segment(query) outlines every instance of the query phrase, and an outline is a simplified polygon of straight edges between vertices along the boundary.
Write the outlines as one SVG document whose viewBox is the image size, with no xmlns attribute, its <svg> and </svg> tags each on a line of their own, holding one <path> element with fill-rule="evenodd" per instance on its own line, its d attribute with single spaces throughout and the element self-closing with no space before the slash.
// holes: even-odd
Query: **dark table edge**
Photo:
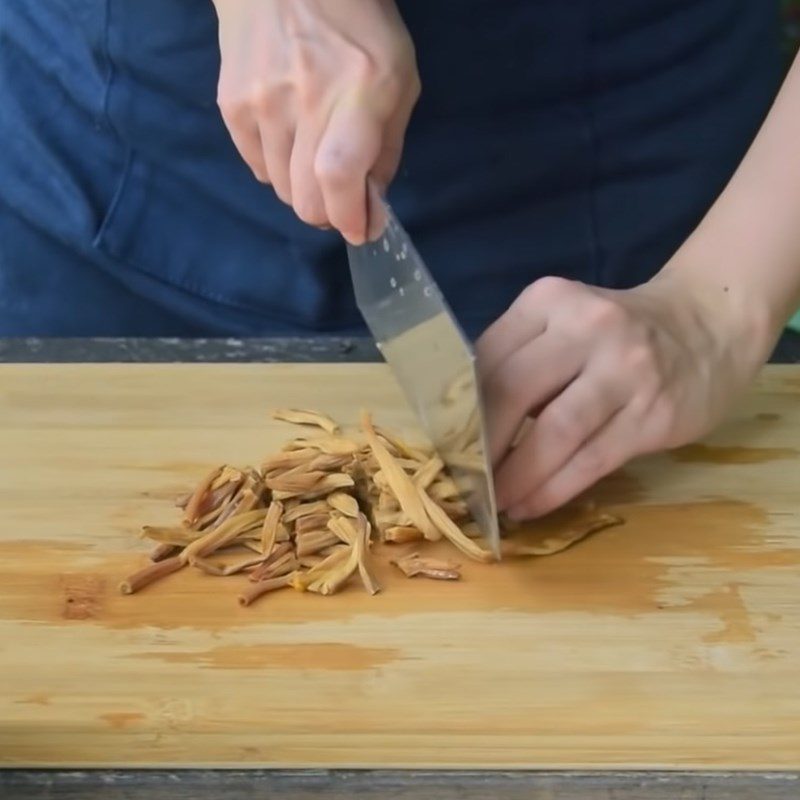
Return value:
<svg viewBox="0 0 800 800">
<path fill-rule="evenodd" d="M 380 354 L 372 340 L 365 337 L 288 337 L 257 339 L 219 338 L 178 339 L 174 338 L 147 339 L 141 338 L 44 339 L 38 338 L 14 339 L 0 339 L 0 363 L 200 363 L 215 362 L 246 363 L 305 362 L 309 363 L 372 362 L 381 360 Z"/>
<path fill-rule="evenodd" d="M 189 363 L 222 362 L 238 363 L 281 362 L 331 363 L 344 362 L 374 362 L 382 359 L 372 339 L 365 337 L 309 336 L 253 339 L 221 338 L 180 339 L 174 338 L 92 338 L 80 339 L 34 338 L 0 339 L 0 363 Z M 770 360 L 774 363 L 800 363 L 800 334 L 788 330 L 779 340 Z"/>
</svg>

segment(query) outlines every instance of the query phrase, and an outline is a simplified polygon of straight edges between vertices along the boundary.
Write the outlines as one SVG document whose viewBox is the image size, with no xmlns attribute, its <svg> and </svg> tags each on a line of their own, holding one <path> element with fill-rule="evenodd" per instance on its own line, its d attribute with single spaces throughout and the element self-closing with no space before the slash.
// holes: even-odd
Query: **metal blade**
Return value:
<svg viewBox="0 0 800 800">
<path fill-rule="evenodd" d="M 465 499 L 475 520 L 499 559 L 500 541 L 492 472 L 486 440 L 483 407 L 475 365 L 473 349 L 446 303 L 437 285 L 390 208 L 384 207 L 387 223 L 381 238 L 357 247 L 348 245 L 348 255 L 357 304 L 380 350 L 393 371 L 422 425 Z"/>
</svg>

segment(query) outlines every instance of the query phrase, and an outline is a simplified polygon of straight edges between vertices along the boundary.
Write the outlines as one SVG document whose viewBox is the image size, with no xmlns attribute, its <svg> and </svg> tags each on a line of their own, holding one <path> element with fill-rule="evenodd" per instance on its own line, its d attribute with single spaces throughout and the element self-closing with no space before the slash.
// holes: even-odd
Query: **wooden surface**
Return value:
<svg viewBox="0 0 800 800">
<path fill-rule="evenodd" d="M 424 583 L 385 573 L 386 592 L 372 599 L 356 589 L 329 599 L 282 592 L 247 610 L 235 604 L 235 581 L 185 573 L 132 598 L 116 594 L 118 579 L 143 562 L 138 525 L 175 519 L 170 500 L 217 462 L 255 463 L 290 434 L 285 425 L 268 420 L 266 409 L 281 405 L 311 405 L 349 421 L 366 405 L 384 424 L 413 435 L 412 420 L 382 365 L 85 365 L 81 366 L 5 365 L 0 368 L 0 625 L 0 761 L 3 765 L 286 766 L 794 769 L 800 764 L 800 370 L 772 368 L 727 425 L 704 445 L 641 461 L 590 493 L 600 508 L 622 513 L 628 522 L 554 558 L 469 568 L 461 585 Z M 572 511 L 542 523 L 531 537 L 569 524 Z"/>
</svg>

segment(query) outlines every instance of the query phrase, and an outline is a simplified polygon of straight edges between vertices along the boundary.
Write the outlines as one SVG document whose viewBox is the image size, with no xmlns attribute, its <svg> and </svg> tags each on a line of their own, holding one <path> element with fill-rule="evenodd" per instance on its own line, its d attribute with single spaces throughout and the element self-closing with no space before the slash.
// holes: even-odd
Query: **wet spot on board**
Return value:
<svg viewBox="0 0 800 800">
<path fill-rule="evenodd" d="M 112 729 L 119 730 L 123 730 L 144 719 L 144 714 L 137 712 L 109 712 L 99 715 L 99 718 L 108 724 Z"/>
<path fill-rule="evenodd" d="M 713 591 L 709 592 L 693 602 L 693 610 L 706 610 L 717 617 L 720 622 L 720 628 L 703 636 L 703 641 L 710 643 L 737 644 L 754 642 L 757 637 L 756 632 L 741 594 L 740 587 L 735 583 L 729 583 Z"/>
<path fill-rule="evenodd" d="M 776 422 L 781 419 L 781 415 L 777 413 L 771 412 L 762 412 L 756 414 L 755 417 L 756 420 L 764 422 Z"/>
<path fill-rule="evenodd" d="M 395 545 L 375 544 L 375 576 L 385 591 L 369 598 L 356 582 L 329 598 L 286 590 L 275 593 L 249 608 L 240 608 L 235 597 L 247 578 L 221 580 L 188 568 L 129 597 L 118 594 L 117 583 L 125 576 L 149 562 L 146 555 L 95 549 L 86 556 L 49 541 L 46 552 L 31 565 L 29 543 L 0 543 L 0 618 L 34 625 L 84 624 L 116 629 L 178 630 L 183 628 L 214 633 L 263 627 L 272 631 L 317 621 L 336 622 L 367 616 L 387 621 L 404 615 L 509 611 L 528 613 L 575 612 L 628 615 L 690 613 L 703 596 L 717 591 L 729 572 L 749 584 L 770 580 L 774 570 L 800 575 L 800 550 L 790 537 L 777 535 L 776 518 L 754 504 L 721 498 L 706 502 L 609 504 L 602 489 L 595 509 L 564 509 L 514 532 L 514 539 L 525 544 L 556 535 L 587 515 L 609 512 L 624 517 L 626 524 L 597 534 L 558 555 L 542 558 L 515 558 L 485 566 L 461 557 L 463 580 L 450 583 L 405 578 L 388 562 L 402 549 Z M 287 645 L 285 650 L 175 654 L 177 658 L 224 669 L 226 664 L 255 669 L 294 658 L 301 664 L 315 663 L 320 653 Z M 328 651 L 331 669 L 358 662 L 366 669 L 397 657 L 396 653 Z M 734 595 L 719 595 L 708 608 L 697 607 L 707 616 L 721 618 L 738 602 Z M 454 558 L 453 547 L 446 542 L 426 544 L 426 552 L 435 557 Z M 763 616 L 775 608 L 759 608 L 759 618 L 768 632 L 786 623 Z M 79 557 L 82 574 L 63 575 L 63 569 L 75 566 Z M 24 568 L 24 581 L 15 577 Z"/>
<path fill-rule="evenodd" d="M 774 447 L 713 446 L 706 444 L 698 443 L 685 446 L 671 451 L 672 459 L 682 463 L 705 463 L 725 465 L 748 464 L 757 464 L 779 460 L 792 459 L 800 455 L 800 451 L 794 448 Z"/>
<path fill-rule="evenodd" d="M 102 611 L 106 582 L 102 577 L 95 575 L 72 574 L 61 576 L 61 590 L 63 599 L 62 614 L 63 618 L 70 620 L 84 620 L 96 618 Z"/>
<path fill-rule="evenodd" d="M 29 695 L 14 701 L 17 704 L 46 706 L 51 704 L 50 696 L 42 692 Z"/>
<path fill-rule="evenodd" d="M 367 670 L 381 667 L 399 659 L 401 653 L 396 649 L 365 647 L 340 643 L 299 643 L 295 644 L 269 644 L 225 646 L 197 652 L 155 652 L 143 653 L 141 657 L 158 659 L 173 663 L 193 663 L 205 668 L 243 670 L 283 669 L 298 670 L 349 671 Z"/>
</svg>

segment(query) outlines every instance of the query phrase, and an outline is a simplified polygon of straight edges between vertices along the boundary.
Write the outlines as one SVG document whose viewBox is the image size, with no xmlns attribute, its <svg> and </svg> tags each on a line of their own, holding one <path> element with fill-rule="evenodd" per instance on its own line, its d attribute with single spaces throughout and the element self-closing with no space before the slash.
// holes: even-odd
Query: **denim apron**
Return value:
<svg viewBox="0 0 800 800">
<path fill-rule="evenodd" d="M 416 44 L 424 91 L 408 131 L 405 155 L 390 198 L 468 333 L 476 335 L 503 311 L 527 284 L 548 273 L 606 286 L 627 287 L 648 279 L 691 231 L 731 175 L 769 107 L 779 79 L 776 2 L 745 0 L 503 0 L 400 0 L 399 5 Z M 0 335 L 265 335 L 363 331 L 350 287 L 345 252 L 339 236 L 307 227 L 250 175 L 227 135 L 215 103 L 219 58 L 215 15 L 211 0 L 0 0 Z"/>
</svg>

